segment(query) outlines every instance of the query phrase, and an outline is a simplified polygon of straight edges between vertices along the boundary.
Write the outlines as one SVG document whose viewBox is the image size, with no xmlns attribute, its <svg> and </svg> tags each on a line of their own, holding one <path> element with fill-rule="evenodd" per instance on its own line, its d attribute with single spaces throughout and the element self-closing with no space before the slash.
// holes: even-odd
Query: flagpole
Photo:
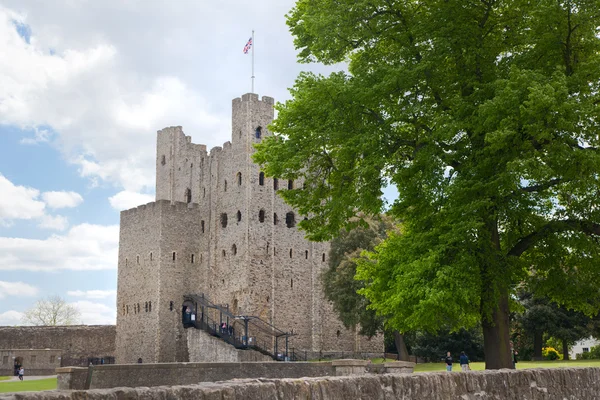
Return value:
<svg viewBox="0 0 600 400">
<path fill-rule="evenodd" d="M 254 93 L 254 78 L 255 80 L 254 71 L 254 51 L 255 45 L 254 34 L 254 30 L 252 30 L 252 45 L 251 51 L 252 49 L 252 74 L 251 78 L 252 84 L 251 89 L 251 93 Z"/>
</svg>

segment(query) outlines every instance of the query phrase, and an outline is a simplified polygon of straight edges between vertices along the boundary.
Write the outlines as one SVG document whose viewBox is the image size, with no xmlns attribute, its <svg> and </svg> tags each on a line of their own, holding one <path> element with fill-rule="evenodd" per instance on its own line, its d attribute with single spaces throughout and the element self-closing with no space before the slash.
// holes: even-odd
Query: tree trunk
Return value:
<svg viewBox="0 0 600 400">
<path fill-rule="evenodd" d="M 533 354 L 534 359 L 542 360 L 543 335 L 543 332 L 539 331 L 541 332 L 536 332 L 534 333 Z"/>
<path fill-rule="evenodd" d="M 509 297 L 507 288 L 500 288 L 500 294 L 497 305 L 492 312 L 490 317 L 482 316 L 482 323 L 484 342 L 484 349 L 486 369 L 514 368 L 510 346 L 509 323 Z"/>
<path fill-rule="evenodd" d="M 401 335 L 399 331 L 395 330 L 393 332 L 394 340 L 398 354 L 398 360 L 403 361 L 409 361 L 409 356 L 404 338 L 402 334 Z"/>
<path fill-rule="evenodd" d="M 562 342 L 562 348 L 563 356 L 563 360 L 569 360 L 569 348 L 567 340 L 563 339 Z"/>
</svg>

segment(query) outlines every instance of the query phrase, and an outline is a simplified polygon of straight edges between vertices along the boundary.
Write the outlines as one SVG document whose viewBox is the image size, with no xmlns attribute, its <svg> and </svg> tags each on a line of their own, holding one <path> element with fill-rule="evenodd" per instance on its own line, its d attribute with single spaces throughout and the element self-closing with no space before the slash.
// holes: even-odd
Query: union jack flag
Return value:
<svg viewBox="0 0 600 400">
<path fill-rule="evenodd" d="M 250 37 L 243 50 L 244 54 L 248 54 L 248 53 L 252 46 L 252 37 Z"/>
</svg>

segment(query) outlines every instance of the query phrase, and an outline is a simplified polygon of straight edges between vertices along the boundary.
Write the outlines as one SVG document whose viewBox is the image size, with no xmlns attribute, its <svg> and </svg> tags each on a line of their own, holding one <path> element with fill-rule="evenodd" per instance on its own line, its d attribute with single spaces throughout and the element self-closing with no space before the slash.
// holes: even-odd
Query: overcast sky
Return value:
<svg viewBox="0 0 600 400">
<path fill-rule="evenodd" d="M 19 324 L 22 312 L 44 296 L 58 294 L 81 309 L 84 324 L 114 323 L 119 221 L 119 211 L 153 201 L 156 130 L 180 124 L 195 143 L 207 144 L 210 149 L 230 139 L 232 99 L 250 91 L 251 57 L 241 51 L 255 29 L 255 92 L 282 101 L 289 98 L 288 90 L 301 70 L 328 73 L 335 69 L 296 63 L 296 52 L 284 18 L 295 2 L 289 0 L 160 1 L 156 0 L 0 0 L 0 325 Z"/>
</svg>

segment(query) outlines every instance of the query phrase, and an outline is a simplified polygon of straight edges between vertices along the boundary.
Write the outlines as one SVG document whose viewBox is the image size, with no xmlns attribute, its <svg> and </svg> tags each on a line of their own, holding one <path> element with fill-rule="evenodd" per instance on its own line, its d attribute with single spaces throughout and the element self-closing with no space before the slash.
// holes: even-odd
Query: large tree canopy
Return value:
<svg viewBox="0 0 600 400">
<path fill-rule="evenodd" d="M 390 180 L 400 192 L 390 213 L 403 221 L 404 235 L 391 235 L 373 254 L 374 263 L 365 263 L 358 274 L 367 284 L 363 292 L 380 315 L 393 315 L 389 323 L 401 331 L 422 329 L 434 331 L 443 325 L 458 328 L 482 323 L 487 368 L 511 367 L 508 330 L 509 298 L 516 283 L 536 275 L 536 292 L 566 306 L 591 313 L 599 298 L 600 268 L 597 262 L 600 248 L 599 166 L 600 0 L 357 0 L 350 2 L 331 0 L 299 0 L 287 18 L 302 62 L 348 63 L 348 70 L 325 77 L 303 72 L 291 90 L 293 99 L 277 106 L 279 114 L 270 129 L 276 134 L 260 143 L 255 158 L 270 176 L 304 179 L 304 187 L 282 192 L 283 198 L 309 219 L 300 223 L 311 239 L 326 240 L 360 212 L 373 215 L 382 211 L 381 188 Z"/>
</svg>

